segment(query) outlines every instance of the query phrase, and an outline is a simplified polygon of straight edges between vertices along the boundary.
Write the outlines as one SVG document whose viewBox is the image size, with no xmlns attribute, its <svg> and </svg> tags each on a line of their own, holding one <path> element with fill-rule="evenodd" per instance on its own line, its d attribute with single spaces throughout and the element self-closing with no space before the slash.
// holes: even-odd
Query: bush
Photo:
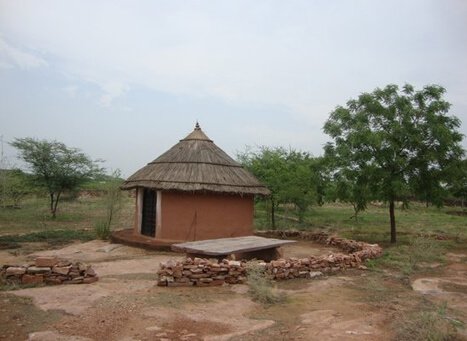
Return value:
<svg viewBox="0 0 467 341">
<path fill-rule="evenodd" d="M 250 262 L 247 266 L 247 275 L 248 279 L 249 293 L 253 300 L 263 304 L 275 304 L 285 302 L 287 298 L 285 294 L 279 292 L 275 289 L 272 286 L 271 280 L 268 278 L 264 272 L 264 268 L 260 266 L 257 262 Z"/>
</svg>

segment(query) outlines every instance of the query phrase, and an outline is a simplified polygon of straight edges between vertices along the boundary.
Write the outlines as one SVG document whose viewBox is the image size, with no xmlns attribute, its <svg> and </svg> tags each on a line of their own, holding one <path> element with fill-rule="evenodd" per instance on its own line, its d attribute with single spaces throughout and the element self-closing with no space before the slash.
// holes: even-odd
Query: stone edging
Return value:
<svg viewBox="0 0 467 341">
<path fill-rule="evenodd" d="M 280 259 L 269 262 L 261 262 L 258 264 L 265 269 L 265 273 L 273 280 L 282 280 L 296 278 L 313 278 L 326 273 L 340 271 L 350 268 L 367 268 L 362 264 L 365 260 L 380 257 L 383 249 L 377 244 L 370 244 L 329 235 L 323 232 L 317 233 L 290 230 L 292 231 L 265 231 L 256 234 L 263 236 L 272 236 L 280 238 L 290 238 L 312 240 L 322 244 L 334 246 L 347 253 L 336 253 L 323 256 L 312 256 L 300 259 L 296 258 Z M 242 283 L 246 282 L 246 261 L 235 261 L 225 259 L 219 262 L 215 259 L 193 258 L 187 258 L 182 261 L 171 260 L 161 264 L 158 273 L 159 277 L 157 285 L 162 286 L 212 286 L 227 283 L 231 284 Z"/>
<path fill-rule="evenodd" d="M 39 284 L 44 283 L 49 285 L 68 284 L 79 284 L 83 283 L 87 284 L 92 283 L 98 280 L 98 276 L 90 265 L 83 264 L 78 262 L 74 263 L 66 260 L 61 260 L 56 257 L 37 257 L 32 264 L 20 265 L 3 265 L 0 269 L 0 280 L 13 284 Z"/>
</svg>

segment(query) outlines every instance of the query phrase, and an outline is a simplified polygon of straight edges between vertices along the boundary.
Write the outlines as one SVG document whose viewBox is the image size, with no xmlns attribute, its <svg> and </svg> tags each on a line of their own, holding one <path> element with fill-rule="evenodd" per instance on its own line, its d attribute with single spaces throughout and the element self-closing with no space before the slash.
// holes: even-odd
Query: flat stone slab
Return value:
<svg viewBox="0 0 467 341">
<path fill-rule="evenodd" d="M 244 236 L 246 237 L 226 238 L 214 239 L 174 244 L 171 246 L 173 251 L 197 254 L 203 254 L 213 256 L 221 256 L 239 253 L 241 253 L 276 248 L 288 244 L 297 242 L 293 240 L 286 240 L 260 237 L 256 236 Z"/>
</svg>

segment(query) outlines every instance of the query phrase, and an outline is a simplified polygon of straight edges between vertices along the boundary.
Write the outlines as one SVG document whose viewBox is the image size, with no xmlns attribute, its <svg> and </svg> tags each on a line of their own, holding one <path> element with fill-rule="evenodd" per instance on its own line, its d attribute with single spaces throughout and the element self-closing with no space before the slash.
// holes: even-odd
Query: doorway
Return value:
<svg viewBox="0 0 467 341">
<path fill-rule="evenodd" d="M 143 197 L 142 211 L 141 226 L 141 234 L 151 237 L 155 237 L 156 223 L 156 213 L 157 195 L 156 191 L 150 189 L 144 188 Z"/>
</svg>

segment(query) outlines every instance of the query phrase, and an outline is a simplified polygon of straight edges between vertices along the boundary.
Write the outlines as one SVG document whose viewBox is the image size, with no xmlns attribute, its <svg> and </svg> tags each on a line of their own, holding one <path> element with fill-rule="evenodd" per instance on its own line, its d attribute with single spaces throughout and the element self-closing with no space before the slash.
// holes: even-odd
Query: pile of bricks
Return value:
<svg viewBox="0 0 467 341">
<path fill-rule="evenodd" d="M 350 268 L 356 268 L 365 269 L 360 258 L 354 255 L 336 254 L 329 254 L 331 255 L 318 257 L 314 256 L 298 259 L 299 258 L 280 259 L 266 263 L 266 272 L 273 280 L 281 280 L 297 278 L 313 278 L 324 273 L 330 273 L 344 270 Z"/>
<path fill-rule="evenodd" d="M 32 264 L 20 265 L 3 265 L 0 269 L 0 280 L 7 283 L 28 284 L 39 284 L 43 283 L 48 285 L 92 283 L 98 280 L 97 275 L 90 265 L 83 264 L 78 262 L 74 263 L 66 260 L 61 260 L 56 257 L 37 257 Z"/>
<path fill-rule="evenodd" d="M 161 263 L 158 272 L 159 277 L 157 285 L 162 286 L 215 286 L 221 285 L 225 283 L 234 284 L 246 282 L 246 267 L 244 262 L 225 259 L 219 262 L 217 259 L 191 258 L 188 257 L 182 261 L 177 261 L 171 260 Z"/>
<path fill-rule="evenodd" d="M 289 238 L 313 240 L 319 243 L 334 246 L 347 253 L 336 253 L 323 256 L 312 256 L 300 259 L 294 258 L 274 260 L 268 263 L 264 262 L 258 264 L 264 268 L 266 274 L 273 280 L 282 280 L 296 278 L 314 278 L 326 273 L 331 273 L 351 268 L 366 269 L 363 264 L 365 260 L 380 257 L 383 249 L 378 245 L 332 236 L 325 233 L 314 233 L 299 231 L 267 231 L 260 234 L 266 236 L 272 236 L 282 238 Z M 162 286 L 206 286 L 221 285 L 225 283 L 244 283 L 246 279 L 246 269 L 247 263 L 243 261 L 234 261 L 225 259 L 219 262 L 215 259 L 187 258 L 182 261 L 170 261 L 162 263 L 158 272 L 159 278 L 157 285 Z"/>
</svg>

